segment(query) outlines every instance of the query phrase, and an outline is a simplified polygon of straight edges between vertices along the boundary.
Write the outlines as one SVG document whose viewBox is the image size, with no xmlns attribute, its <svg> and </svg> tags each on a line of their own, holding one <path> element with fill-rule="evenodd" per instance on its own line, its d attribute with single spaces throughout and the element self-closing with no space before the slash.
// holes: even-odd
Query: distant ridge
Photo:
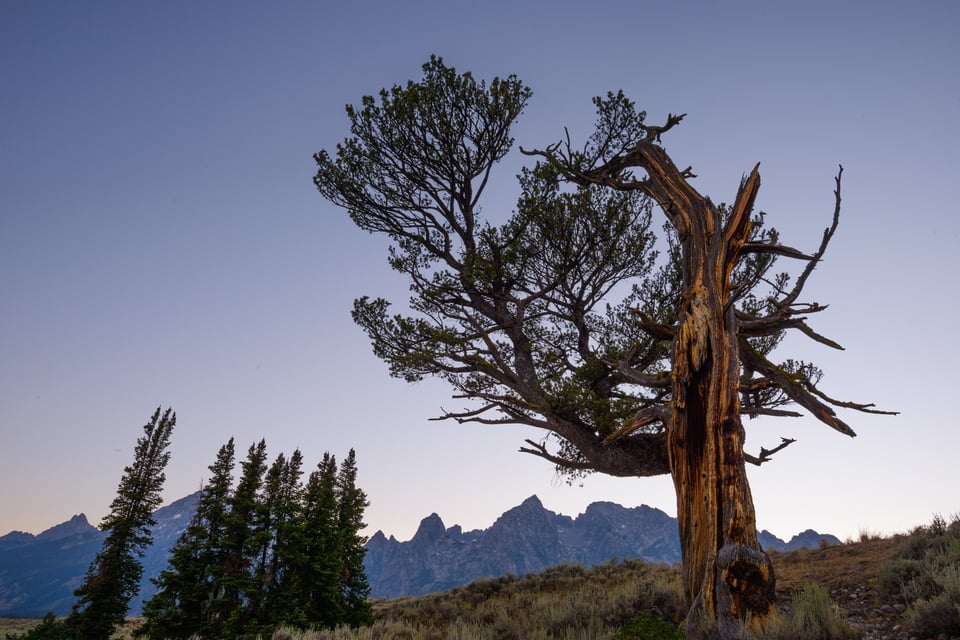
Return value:
<svg viewBox="0 0 960 640">
<path fill-rule="evenodd" d="M 446 527 L 436 512 L 423 519 L 411 541 L 401 542 L 378 531 L 368 540 L 365 564 L 373 597 L 391 598 L 420 595 L 452 588 L 485 577 L 495 577 L 510 573 L 519 576 L 540 571 L 560 563 L 574 563 L 592 566 L 614 559 L 641 558 L 650 562 L 677 563 L 681 560 L 676 519 L 659 510 L 646 506 L 627 508 L 608 502 L 593 502 L 576 519 L 547 510 L 535 495 L 507 511 L 488 529 L 465 532 L 458 526 Z M 841 543 L 836 537 L 808 530 L 785 542 L 765 530 L 759 535 L 763 548 L 781 551 Z"/>
<path fill-rule="evenodd" d="M 80 514 L 35 536 L 29 533 L 12 532 L 0 537 L 0 616 L 40 617 L 52 610 L 57 615 L 67 615 L 74 601 L 73 591 L 79 586 L 90 564 L 99 550 L 106 535 L 88 522 L 85 514 Z M 144 600 L 156 591 L 149 580 L 166 567 L 168 552 L 189 522 L 195 510 L 198 492 L 159 509 L 154 513 L 157 524 L 153 529 L 154 544 L 148 548 L 143 558 L 144 575 L 141 584 L 141 596 L 131 602 L 131 614 L 138 615 Z"/>
<path fill-rule="evenodd" d="M 520 576 L 566 562 L 592 566 L 614 559 L 641 558 L 653 562 L 676 563 L 680 558 L 676 520 L 660 510 L 645 506 L 626 508 L 610 502 L 593 502 L 576 519 L 547 510 L 535 495 L 500 516 L 489 528 L 464 532 L 458 524 L 447 528 L 436 512 L 423 519 L 413 539 L 402 543 L 378 530 L 368 541 L 365 565 L 373 597 L 391 598 L 424 594 L 460 586 L 482 577 L 495 577 L 510 573 Z M 73 603 L 73 590 L 78 586 L 106 535 L 90 524 L 82 513 L 37 535 L 15 531 L 0 537 L 0 616 L 40 617 L 49 611 L 65 616 Z M 199 492 L 160 508 L 155 514 L 154 543 L 145 553 L 141 596 L 131 603 L 131 615 L 138 615 L 144 601 L 156 591 L 150 580 L 165 568 L 170 549 L 193 517 Z M 758 535 L 764 548 L 782 551 L 841 542 L 836 537 L 807 530 L 785 542 L 765 530 Z"/>
</svg>

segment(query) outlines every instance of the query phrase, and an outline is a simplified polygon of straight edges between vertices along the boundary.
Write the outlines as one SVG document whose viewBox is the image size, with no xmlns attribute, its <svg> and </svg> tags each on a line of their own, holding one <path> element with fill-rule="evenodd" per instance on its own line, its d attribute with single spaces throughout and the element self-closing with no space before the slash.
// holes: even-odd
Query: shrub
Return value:
<svg viewBox="0 0 960 640">
<path fill-rule="evenodd" d="M 759 630 L 745 633 L 745 640 L 808 640 L 815 638 L 822 640 L 854 640 L 860 636 L 848 623 L 845 614 L 832 602 L 826 590 L 815 584 L 809 583 L 793 597 L 789 614 L 774 617 L 764 622 Z"/>
<path fill-rule="evenodd" d="M 915 633 L 924 637 L 937 637 L 942 634 L 951 637 L 960 635 L 960 584 L 955 583 L 938 596 L 916 602 L 906 616 L 907 625 Z"/>
<path fill-rule="evenodd" d="M 960 634 L 960 516 L 954 515 L 949 524 L 941 515 L 935 514 L 930 525 L 917 527 L 902 541 L 894 557 L 887 561 L 878 572 L 878 586 L 887 594 L 898 596 L 911 606 L 904 620 L 911 632 L 924 637 L 935 637 L 941 634 L 948 636 Z"/>
<path fill-rule="evenodd" d="M 884 563 L 877 572 L 877 587 L 883 593 L 889 596 L 903 597 L 907 585 L 922 575 L 924 571 L 922 563 L 919 559 L 899 557 Z"/>
<path fill-rule="evenodd" d="M 611 640 L 681 640 L 685 637 L 682 630 L 678 625 L 673 625 L 650 613 L 644 613 L 628 621 L 620 631 Z"/>
</svg>

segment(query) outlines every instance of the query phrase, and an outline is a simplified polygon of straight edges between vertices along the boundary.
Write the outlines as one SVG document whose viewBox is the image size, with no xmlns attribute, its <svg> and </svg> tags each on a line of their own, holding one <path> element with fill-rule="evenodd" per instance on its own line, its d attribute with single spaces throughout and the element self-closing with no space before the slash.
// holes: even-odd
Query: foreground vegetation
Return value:
<svg viewBox="0 0 960 640">
<path fill-rule="evenodd" d="M 371 626 L 320 631 L 306 631 L 281 628 L 273 633 L 272 640 L 448 640 L 526 639 L 597 640 L 679 639 L 684 610 L 680 587 L 679 568 L 628 560 L 587 569 L 577 565 L 564 565 L 520 579 L 510 576 L 480 581 L 442 593 L 372 603 L 376 620 Z M 960 637 L 960 515 L 948 522 L 938 516 L 928 525 L 918 527 L 907 534 L 884 538 L 862 534 L 860 541 L 822 549 L 770 554 L 777 571 L 780 615 L 747 635 L 747 639 L 806 640 L 813 638 L 843 640 L 861 638 L 862 612 L 890 608 L 890 625 L 897 624 L 914 638 Z M 29 627 L 24 621 L 0 620 L 0 635 L 21 639 Z M 129 638 L 136 621 L 132 621 L 117 638 Z M 58 640 L 53 636 L 32 636 L 44 640 Z"/>
</svg>

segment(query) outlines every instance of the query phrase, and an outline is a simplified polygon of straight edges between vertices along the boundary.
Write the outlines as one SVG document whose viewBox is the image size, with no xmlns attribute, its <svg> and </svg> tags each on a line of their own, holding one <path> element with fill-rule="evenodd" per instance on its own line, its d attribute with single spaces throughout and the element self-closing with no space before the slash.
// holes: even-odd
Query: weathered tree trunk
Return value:
<svg viewBox="0 0 960 640">
<path fill-rule="evenodd" d="M 622 189 L 638 189 L 655 199 L 676 230 L 681 244 L 683 279 L 678 325 L 674 333 L 673 406 L 667 432 L 669 462 L 677 496 L 684 588 L 689 610 L 686 622 L 688 639 L 740 639 L 747 614 L 758 623 L 774 609 L 775 582 L 772 564 L 758 543 L 752 498 L 747 481 L 743 448 L 745 434 L 739 416 L 740 361 L 738 329 L 732 289 L 732 274 L 751 232 L 751 213 L 760 182 L 758 166 L 744 179 L 732 209 L 724 215 L 688 183 L 689 169 L 680 171 L 657 143 L 659 134 L 679 122 L 682 116 L 671 116 L 666 127 L 648 129 L 648 136 L 629 151 L 590 171 L 570 174 L 575 180 Z M 630 167 L 640 167 L 648 174 L 641 180 L 631 179 Z"/>
<path fill-rule="evenodd" d="M 714 205 L 685 184 L 668 183 L 674 223 L 682 241 L 684 284 L 679 325 L 674 344 L 674 408 L 668 434 L 670 461 L 677 497 L 685 595 L 690 606 L 687 623 L 687 638 L 739 638 L 746 613 L 757 621 L 771 611 L 775 584 L 772 566 L 758 542 L 752 498 L 748 484 L 743 451 L 744 432 L 739 415 L 739 386 L 740 366 L 736 318 L 730 299 L 731 275 L 739 250 L 749 237 L 751 207 L 760 182 L 756 167 L 743 184 L 730 216 L 724 221 Z"/>
</svg>

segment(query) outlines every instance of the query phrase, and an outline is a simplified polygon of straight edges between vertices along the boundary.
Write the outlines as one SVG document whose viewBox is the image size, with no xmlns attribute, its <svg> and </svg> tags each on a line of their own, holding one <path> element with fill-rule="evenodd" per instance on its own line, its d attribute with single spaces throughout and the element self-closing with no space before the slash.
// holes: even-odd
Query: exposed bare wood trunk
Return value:
<svg viewBox="0 0 960 640">
<path fill-rule="evenodd" d="M 775 580 L 771 563 L 757 541 L 755 515 L 747 477 L 743 450 L 744 432 L 740 418 L 738 385 L 740 369 L 736 314 L 730 301 L 731 274 L 738 252 L 749 237 L 752 203 L 760 183 L 757 168 L 744 182 L 729 218 L 725 222 L 709 199 L 689 197 L 697 193 L 687 186 L 685 203 L 673 198 L 674 221 L 682 238 L 684 283 L 680 323 L 674 345 L 674 409 L 668 435 L 671 470 L 677 495 L 685 593 L 690 607 L 687 623 L 687 638 L 739 638 L 747 612 L 756 621 L 770 612 L 775 593 Z"/>
<path fill-rule="evenodd" d="M 757 166 L 743 182 L 731 211 L 725 216 L 687 182 L 688 171 L 679 171 L 651 134 L 622 159 L 622 167 L 611 163 L 592 173 L 579 176 L 583 180 L 623 188 L 621 169 L 626 166 L 642 166 L 649 177 L 634 184 L 656 199 L 679 235 L 682 250 L 683 288 L 679 324 L 674 338 L 673 407 L 667 435 L 670 466 L 677 496 L 685 594 L 688 602 L 687 637 L 729 640 L 741 637 L 745 617 L 758 622 L 774 610 L 775 578 L 771 562 L 758 543 L 753 502 L 748 483 L 743 448 L 745 435 L 740 418 L 739 395 L 740 355 L 737 319 L 731 294 L 733 271 L 740 253 L 750 238 L 752 207 L 761 181 Z"/>
</svg>

